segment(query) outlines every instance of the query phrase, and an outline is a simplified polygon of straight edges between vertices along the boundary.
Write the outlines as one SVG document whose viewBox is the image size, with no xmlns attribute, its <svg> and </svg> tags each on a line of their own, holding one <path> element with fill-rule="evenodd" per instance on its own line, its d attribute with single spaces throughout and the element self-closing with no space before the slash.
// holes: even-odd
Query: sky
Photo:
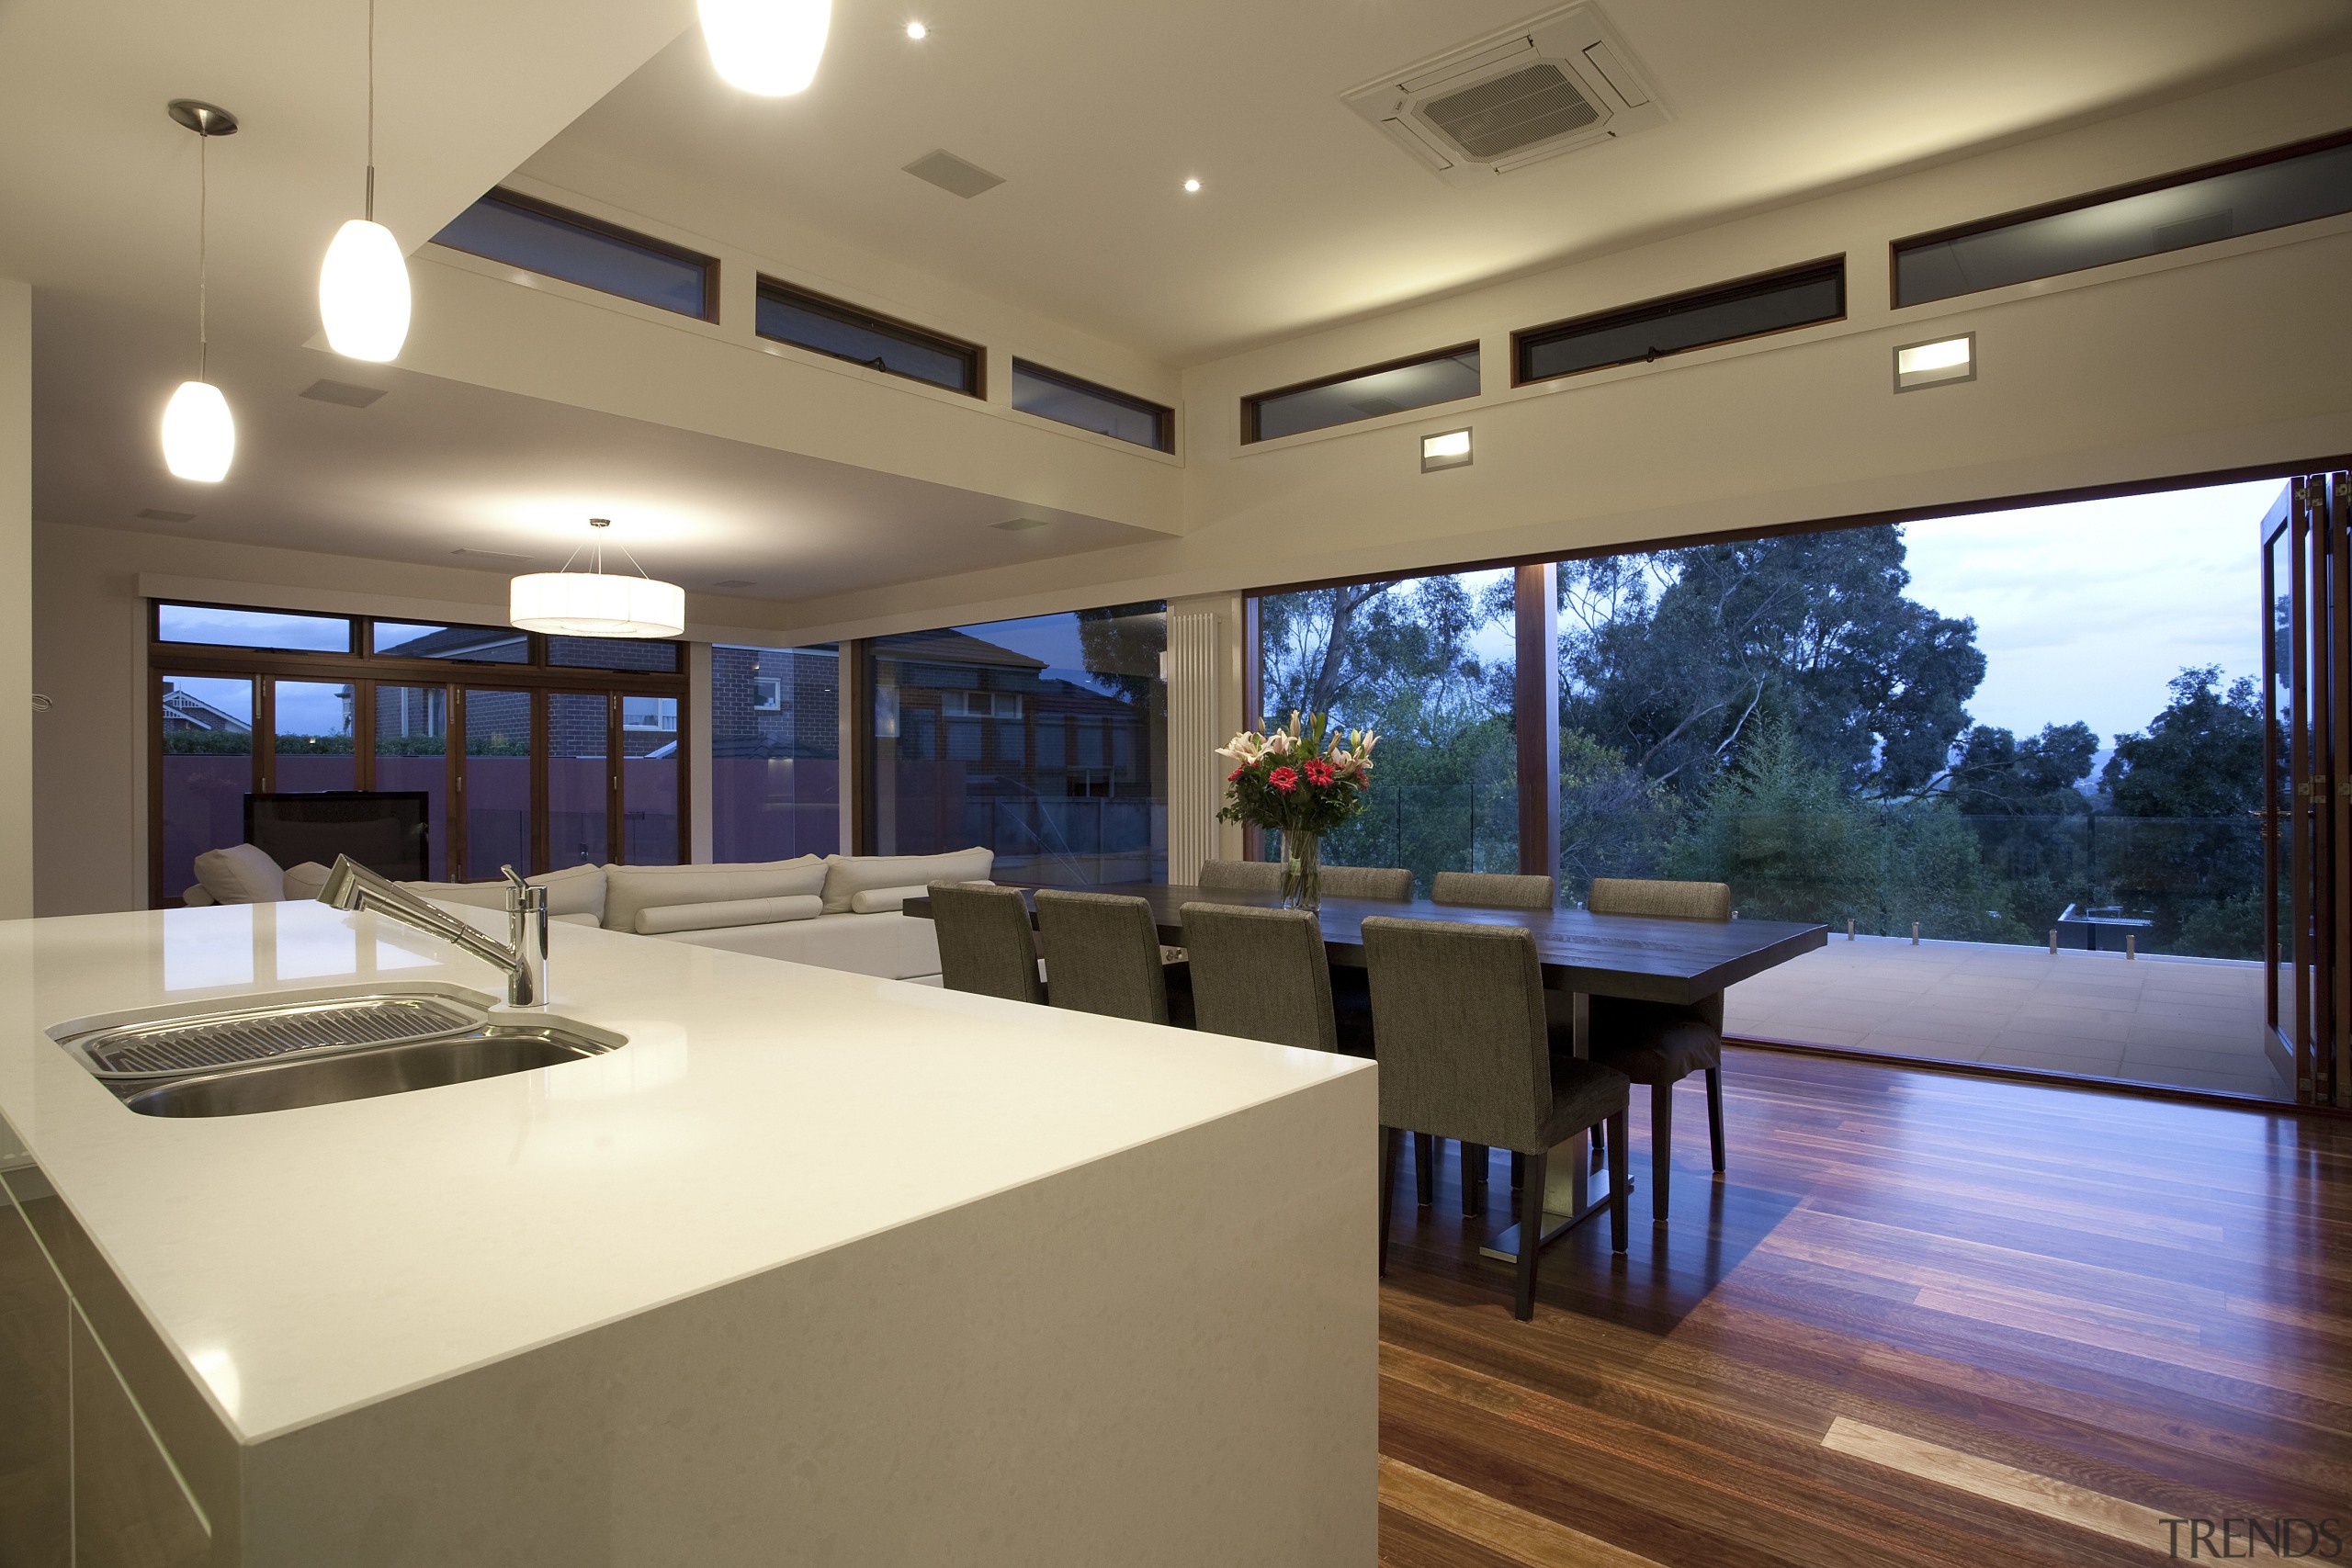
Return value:
<svg viewBox="0 0 2352 1568">
<path fill-rule="evenodd" d="M 2047 723 L 2086 722 L 2109 748 L 2118 733 L 2140 730 L 2168 701 L 2165 683 L 2185 666 L 2218 664 L 2227 678 L 2260 675 L 2262 614 L 2257 533 L 2259 521 L 2282 487 L 2276 480 L 1985 513 L 1904 525 L 1911 598 L 1948 616 L 1974 618 L 1986 676 L 1967 707 L 1976 722 L 2028 736 Z"/>
</svg>

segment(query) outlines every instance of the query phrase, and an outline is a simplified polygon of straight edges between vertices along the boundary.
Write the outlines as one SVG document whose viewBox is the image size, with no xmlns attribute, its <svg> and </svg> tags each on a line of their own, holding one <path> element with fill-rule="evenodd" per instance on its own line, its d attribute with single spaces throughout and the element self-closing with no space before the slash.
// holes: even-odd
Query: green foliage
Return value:
<svg viewBox="0 0 2352 1568">
<path fill-rule="evenodd" d="M 2186 912 L 2174 942 L 2174 951 L 2194 955 L 2260 961 L 2265 955 L 2262 903 L 2257 894 L 2249 891 L 2195 907 Z"/>
<path fill-rule="evenodd" d="M 347 734 L 322 735 L 278 734 L 275 739 L 275 750 L 277 755 L 352 755 L 354 750 L 354 738 Z"/>
<path fill-rule="evenodd" d="M 1647 779 L 1619 752 L 1582 732 L 1565 727 L 1560 733 L 1561 841 L 1560 866 L 1564 897 L 1580 904 L 1595 876 L 1645 877 L 1657 874 L 1659 860 L 1681 827 L 1681 804 L 1673 791 L 1662 782 Z"/>
<path fill-rule="evenodd" d="M 2222 689 L 2218 667 L 2186 668 L 2169 682 L 2171 700 L 2143 733 L 2121 735 L 2101 776 L 2116 816 L 2133 820 L 2108 856 L 2107 879 L 2118 902 L 2154 921 L 2144 944 L 2152 951 L 2224 955 L 2210 944 L 2227 942 L 2232 956 L 2257 956 L 2260 945 L 2260 915 L 2239 908 L 2260 887 L 2262 866 L 2260 829 L 2263 721 L 2258 693 L 2252 680 L 2241 679 Z"/>
<path fill-rule="evenodd" d="M 1856 923 L 1858 931 L 1905 936 L 1915 920 L 1924 936 L 1949 940 L 2029 941 L 2024 927 L 2002 911 L 2007 891 L 1984 863 L 1975 837 L 1944 799 L 1893 804 L 1866 799 L 1841 786 L 1836 773 L 1804 757 L 1791 732 L 1773 723 L 1756 735 L 1730 768 L 1721 773 L 1686 834 L 1668 849 L 1661 866 L 1666 875 L 1729 883 L 1736 906 L 1747 918 Z"/>
</svg>

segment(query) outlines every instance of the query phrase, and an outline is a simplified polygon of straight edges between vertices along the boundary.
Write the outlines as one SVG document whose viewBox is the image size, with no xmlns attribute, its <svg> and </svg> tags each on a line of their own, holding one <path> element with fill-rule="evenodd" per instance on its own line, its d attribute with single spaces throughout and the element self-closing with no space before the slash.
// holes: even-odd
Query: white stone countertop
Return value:
<svg viewBox="0 0 2352 1568">
<path fill-rule="evenodd" d="M 387 980 L 441 982 L 503 996 L 503 976 L 489 965 L 379 917 L 292 903 L 0 922 L 0 1113 L 241 1439 L 253 1442 L 1323 1083 L 1370 1063 L 1073 1013 L 578 927 L 554 927 L 548 1012 L 629 1036 L 619 1052 L 552 1068 L 339 1104 L 205 1120 L 149 1117 L 130 1111 L 45 1033 L 59 1022 L 143 1007 Z M 501 936 L 502 913 L 458 910 Z"/>
</svg>

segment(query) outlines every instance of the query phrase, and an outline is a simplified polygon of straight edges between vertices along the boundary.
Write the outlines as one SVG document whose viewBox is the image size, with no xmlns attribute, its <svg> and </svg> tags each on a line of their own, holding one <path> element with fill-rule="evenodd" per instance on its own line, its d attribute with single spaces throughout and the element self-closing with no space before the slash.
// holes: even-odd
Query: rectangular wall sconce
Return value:
<svg viewBox="0 0 2352 1568">
<path fill-rule="evenodd" d="M 1423 436 L 1421 440 L 1421 471 L 1428 472 L 1467 466 L 1472 463 L 1472 437 L 1470 428 Z"/>
<path fill-rule="evenodd" d="M 1975 338 L 1973 332 L 1957 336 L 1896 347 L 1894 354 L 1894 390 L 1901 391 L 1976 378 Z"/>
</svg>

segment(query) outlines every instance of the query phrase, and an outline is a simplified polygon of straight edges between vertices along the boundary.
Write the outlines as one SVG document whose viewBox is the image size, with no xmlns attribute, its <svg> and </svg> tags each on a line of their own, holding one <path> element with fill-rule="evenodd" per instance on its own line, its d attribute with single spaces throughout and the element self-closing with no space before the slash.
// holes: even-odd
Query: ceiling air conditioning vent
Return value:
<svg viewBox="0 0 2352 1568">
<path fill-rule="evenodd" d="M 1342 100 L 1447 183 L 1470 186 L 1562 153 L 1606 142 L 1665 122 L 1669 114 L 1634 62 L 1634 55 L 1593 5 L 1581 2 L 1422 61 L 1345 94 Z"/>
</svg>

